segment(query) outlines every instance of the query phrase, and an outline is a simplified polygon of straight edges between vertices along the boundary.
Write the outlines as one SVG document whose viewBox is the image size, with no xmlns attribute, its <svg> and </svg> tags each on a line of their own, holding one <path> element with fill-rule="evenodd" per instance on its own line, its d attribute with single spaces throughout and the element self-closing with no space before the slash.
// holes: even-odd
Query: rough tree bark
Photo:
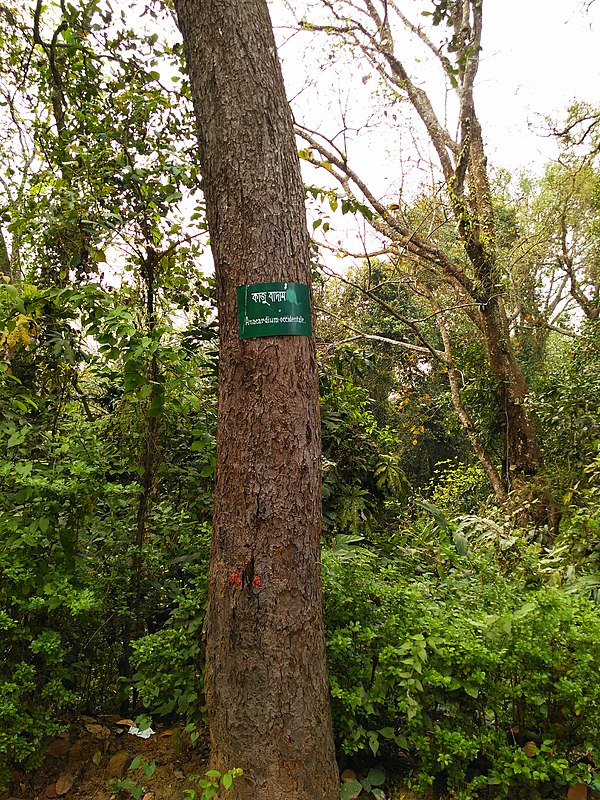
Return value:
<svg viewBox="0 0 600 800">
<path fill-rule="evenodd" d="M 204 191 L 215 266 L 221 341 L 220 348 L 217 478 L 206 626 L 206 696 L 210 725 L 213 764 L 220 772 L 238 766 L 245 774 L 236 784 L 241 800 L 333 800 L 339 789 L 331 726 L 322 616 L 320 565 L 321 502 L 320 437 L 317 375 L 313 340 L 299 335 L 240 340 L 237 329 L 236 286 L 279 280 L 310 284 L 309 244 L 304 211 L 304 198 L 292 125 L 266 3 L 261 0 L 176 0 L 175 4 L 183 37 L 198 125 Z"/>
</svg>

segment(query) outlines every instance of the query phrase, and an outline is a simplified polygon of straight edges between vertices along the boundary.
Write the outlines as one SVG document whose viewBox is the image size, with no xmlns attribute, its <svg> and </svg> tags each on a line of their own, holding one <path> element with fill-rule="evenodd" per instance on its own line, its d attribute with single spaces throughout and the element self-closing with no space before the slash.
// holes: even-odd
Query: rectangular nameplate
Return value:
<svg viewBox="0 0 600 800">
<path fill-rule="evenodd" d="M 238 317 L 239 333 L 241 340 L 261 337 L 294 335 L 311 336 L 312 330 L 309 286 L 304 284 L 285 282 L 261 283 L 237 287 Z"/>
</svg>

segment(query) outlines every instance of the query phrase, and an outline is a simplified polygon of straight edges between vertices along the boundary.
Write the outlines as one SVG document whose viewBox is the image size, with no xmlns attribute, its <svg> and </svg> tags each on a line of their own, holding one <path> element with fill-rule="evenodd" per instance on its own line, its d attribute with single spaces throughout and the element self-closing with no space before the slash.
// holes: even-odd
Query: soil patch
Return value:
<svg viewBox="0 0 600 800">
<path fill-rule="evenodd" d="M 33 773 L 25 774 L 14 770 L 9 791 L 0 794 L 0 800 L 51 800 L 58 797 L 67 800 L 110 800 L 117 794 L 115 781 L 130 781 L 141 800 L 183 800 L 186 788 L 197 788 L 193 776 L 203 776 L 206 771 L 209 751 L 207 733 L 203 732 L 195 745 L 191 746 L 189 735 L 184 734 L 182 726 L 160 728 L 148 738 L 144 739 L 130 733 L 130 722 L 117 715 L 105 715 L 97 718 L 82 716 L 74 720 L 67 731 L 61 734 L 50 746 L 43 765 Z M 126 789 L 119 795 L 125 798 L 136 796 Z"/>
</svg>

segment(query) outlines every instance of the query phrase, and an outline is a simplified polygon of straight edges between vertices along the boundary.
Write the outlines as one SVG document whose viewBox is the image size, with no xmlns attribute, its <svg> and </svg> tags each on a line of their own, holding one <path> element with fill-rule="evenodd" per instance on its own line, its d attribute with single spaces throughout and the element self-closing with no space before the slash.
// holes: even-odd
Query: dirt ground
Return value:
<svg viewBox="0 0 600 800">
<path fill-rule="evenodd" d="M 203 776 L 207 768 L 208 746 L 206 734 L 200 737 L 193 748 L 182 727 L 160 728 L 149 738 L 143 739 L 129 733 L 130 722 L 114 714 L 95 718 L 83 716 L 74 720 L 68 731 L 60 735 L 51 745 L 43 766 L 32 774 L 13 773 L 9 792 L 0 793 L 0 800 L 45 800 L 58 797 L 67 800 L 109 800 L 114 797 L 127 798 L 139 796 L 140 800 L 184 800 L 186 788 L 198 788 L 193 779 L 194 774 Z M 119 793 L 115 781 L 128 781 L 136 794 L 125 789 Z M 137 756 L 143 763 L 136 769 L 129 769 Z"/>
<path fill-rule="evenodd" d="M 136 723 L 116 715 L 104 715 L 96 718 L 81 716 L 72 721 L 67 731 L 59 735 L 51 744 L 43 765 L 33 773 L 13 772 L 9 792 L 0 792 L 0 800 L 131 800 L 187 800 L 190 796 L 185 789 L 196 789 L 198 800 L 202 794 L 195 780 L 207 771 L 209 751 L 207 731 L 202 731 L 194 746 L 181 725 L 159 728 L 146 740 L 128 732 Z M 386 795 L 391 800 L 432 800 L 433 794 L 426 798 L 404 787 L 401 779 Z M 568 790 L 567 800 L 591 800 L 597 794 L 587 792 L 587 787 L 581 785 Z M 350 770 L 345 770 L 341 779 L 345 781 L 357 776 Z M 357 800 L 366 800 L 372 796 L 362 792 Z"/>
<path fill-rule="evenodd" d="M 193 776 L 204 776 L 207 766 L 209 752 L 207 731 L 202 732 L 194 747 L 181 726 L 159 728 L 146 740 L 128 732 L 134 723 L 117 715 L 105 715 L 97 718 L 82 716 L 72 721 L 68 731 L 59 735 L 51 745 L 43 765 L 33 773 L 13 772 L 9 792 L 0 792 L 0 800 L 116 800 L 187 800 L 186 789 L 196 789 L 198 798 L 202 795 Z M 390 795 L 391 800 L 426 800 L 406 788 L 396 788 Z M 122 783 L 127 781 L 131 791 Z M 360 796 L 366 798 L 364 791 Z"/>
<path fill-rule="evenodd" d="M 72 721 L 68 730 L 58 736 L 51 744 L 43 765 L 33 773 L 13 772 L 9 792 L 0 792 L 0 800 L 127 800 L 187 800 L 190 796 L 185 789 L 196 789 L 198 800 L 202 794 L 195 780 L 206 773 L 209 753 L 207 730 L 201 731 L 198 739 L 193 746 L 182 725 L 158 727 L 149 738 L 141 738 L 128 731 L 136 723 L 116 715 L 103 715 L 96 718 L 81 716 Z M 433 794 L 424 798 L 404 786 L 401 778 L 386 794 L 389 800 L 432 800 Z M 600 794 L 592 793 L 582 784 L 567 791 L 567 800 L 591 800 Z M 341 777 L 344 782 L 357 777 L 352 770 L 345 770 Z M 366 800 L 372 796 L 362 792 L 358 800 Z"/>
</svg>

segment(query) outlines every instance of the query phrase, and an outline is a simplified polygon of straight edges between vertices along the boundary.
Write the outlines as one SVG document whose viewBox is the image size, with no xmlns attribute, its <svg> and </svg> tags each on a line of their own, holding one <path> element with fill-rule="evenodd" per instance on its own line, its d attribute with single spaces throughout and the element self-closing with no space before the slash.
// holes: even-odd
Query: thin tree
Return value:
<svg viewBox="0 0 600 800">
<path fill-rule="evenodd" d="M 265 0 L 176 0 L 175 4 L 183 37 L 199 131 L 200 155 L 218 298 L 220 340 L 217 477 L 206 627 L 206 693 L 214 767 L 222 771 L 235 767 L 245 770 L 237 789 L 242 800 L 293 800 L 338 797 L 338 784 L 329 707 L 320 581 L 321 482 L 318 389 L 314 344 L 308 335 L 240 339 L 237 320 L 236 287 L 267 282 L 310 283 L 309 241 L 306 228 L 303 191 L 291 119 Z"/>
<path fill-rule="evenodd" d="M 483 135 L 475 107 L 474 86 L 479 64 L 483 18 L 483 0 L 456 0 L 433 3 L 428 13 L 434 24 L 449 29 L 447 46 L 435 46 L 422 26 L 411 23 L 395 0 L 359 0 L 351 3 L 323 0 L 314 7 L 326 12 L 316 20 L 301 20 L 300 28 L 328 34 L 350 45 L 353 53 L 361 56 L 393 96 L 405 98 L 422 124 L 436 157 L 462 252 L 460 257 L 406 222 L 401 205 L 387 206 L 368 185 L 367 170 L 359 174 L 350 164 L 343 148 L 319 133 L 298 125 L 297 131 L 309 147 L 306 158 L 317 166 L 324 166 L 337 179 L 351 203 L 367 206 L 371 226 L 388 241 L 389 252 L 412 264 L 432 271 L 437 281 L 453 293 L 453 305 L 460 306 L 478 330 L 495 384 L 498 421 L 503 441 L 503 487 L 497 482 L 499 491 L 519 489 L 537 522 L 557 525 L 556 508 L 541 472 L 542 460 L 535 425 L 527 404 L 528 386 L 515 354 L 505 299 L 504 277 L 498 255 L 495 220 Z M 408 30 L 437 60 L 457 99 L 457 134 L 453 134 L 435 110 L 431 98 L 407 70 L 395 35 L 402 30 Z M 529 502 L 533 494 L 539 502 L 532 506 Z"/>
</svg>

